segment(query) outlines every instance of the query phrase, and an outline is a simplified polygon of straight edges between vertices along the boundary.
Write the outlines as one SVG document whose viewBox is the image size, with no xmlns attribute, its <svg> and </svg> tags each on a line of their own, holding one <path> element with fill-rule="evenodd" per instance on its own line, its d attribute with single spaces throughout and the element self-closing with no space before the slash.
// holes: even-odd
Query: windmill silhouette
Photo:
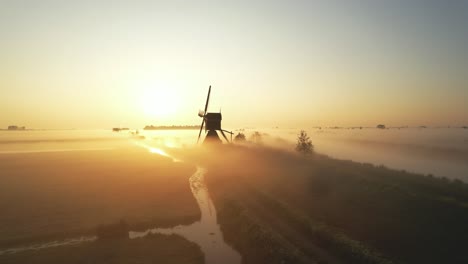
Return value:
<svg viewBox="0 0 468 264">
<path fill-rule="evenodd" d="M 203 118 L 198 137 L 197 144 L 200 140 L 201 134 L 204 126 L 206 135 L 204 143 L 210 142 L 215 143 L 222 143 L 222 140 L 218 137 L 217 131 L 220 131 L 225 140 L 229 143 L 232 142 L 232 136 L 233 132 L 221 129 L 221 124 L 222 116 L 221 112 L 217 113 L 213 112 L 207 112 L 208 108 L 211 90 L 211 84 L 209 88 L 206 102 L 204 111 L 199 110 L 198 116 Z M 231 140 L 228 139 L 225 132 L 231 134 Z"/>
</svg>

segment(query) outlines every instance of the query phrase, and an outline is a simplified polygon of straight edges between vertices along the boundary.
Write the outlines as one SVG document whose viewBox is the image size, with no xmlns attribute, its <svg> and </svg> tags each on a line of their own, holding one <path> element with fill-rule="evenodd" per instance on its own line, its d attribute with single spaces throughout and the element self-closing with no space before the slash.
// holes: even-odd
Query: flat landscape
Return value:
<svg viewBox="0 0 468 264">
<path fill-rule="evenodd" d="M 87 263 L 101 263 L 116 264 L 135 263 L 144 264 L 149 263 L 184 264 L 200 264 L 204 263 L 204 257 L 199 247 L 195 244 L 189 242 L 181 237 L 174 235 L 158 235 L 147 236 L 143 238 L 130 240 L 129 239 L 98 241 L 88 243 L 74 246 L 50 248 L 37 251 L 30 251 L 19 254 L 7 255 L 0 255 L 0 262 L 6 264 L 16 264 L 29 263 L 34 264 L 47 263 L 51 264 L 68 263 L 74 264 Z"/>
<path fill-rule="evenodd" d="M 86 1 L 45 0 L 0 0 L 0 264 L 150 264 L 468 264 L 468 1 L 291 0 L 287 1 L 249 0 L 186 1 L 110 0 Z"/>
<path fill-rule="evenodd" d="M 196 222 L 200 217 L 200 211 L 192 195 L 188 181 L 195 168 L 183 163 L 174 163 L 171 159 L 149 153 L 146 149 L 130 146 L 126 148 L 111 150 L 0 154 L 0 212 L 0 249 L 54 239 L 61 239 L 86 235 L 95 235 L 97 226 L 109 224 L 124 220 L 134 229 L 142 229 L 157 226 L 171 226 Z"/>
<path fill-rule="evenodd" d="M 294 263 L 466 263 L 468 259 L 464 247 L 468 242 L 468 185 L 458 180 L 449 180 L 388 169 L 382 166 L 338 160 L 317 154 L 305 158 L 294 153 L 260 147 L 234 147 L 222 149 L 222 158 L 212 158 L 204 160 L 208 169 L 206 180 L 218 212 L 218 218 L 226 238 L 242 254 L 244 263 Z M 209 152 L 205 155 L 198 154 L 193 156 L 207 156 Z"/>
<path fill-rule="evenodd" d="M 468 185 L 460 180 L 417 174 L 370 164 L 336 159 L 315 152 L 305 155 L 289 150 L 252 142 L 217 146 L 191 147 L 177 147 L 157 146 L 163 142 L 161 138 L 138 140 L 128 138 L 122 141 L 105 143 L 109 149 L 16 153 L 0 154 L 0 209 L 3 213 L 0 218 L 0 262 L 5 263 L 59 263 L 67 256 L 76 256 L 75 263 L 85 263 L 89 260 L 98 260 L 103 263 L 151 263 L 156 260 L 161 263 L 212 263 L 216 259 L 222 259 L 229 263 L 240 263 L 230 247 L 240 254 L 243 263 L 403 263 L 465 263 L 464 245 L 468 244 Z M 98 228 L 122 222 L 129 226 L 124 231 L 146 232 L 158 228 L 165 231 L 157 231 L 137 239 L 96 237 Z M 34 249 L 47 244 L 85 237 L 87 242 Z M 201 181 L 193 181 L 193 175 L 199 175 Z M 206 192 L 196 194 L 198 188 L 205 188 Z"/>
</svg>

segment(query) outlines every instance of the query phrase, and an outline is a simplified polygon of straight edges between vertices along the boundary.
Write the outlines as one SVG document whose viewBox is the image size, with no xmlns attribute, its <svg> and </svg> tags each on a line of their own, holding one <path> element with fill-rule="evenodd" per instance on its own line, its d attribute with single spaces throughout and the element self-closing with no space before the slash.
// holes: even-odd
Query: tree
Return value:
<svg viewBox="0 0 468 264">
<path fill-rule="evenodd" d="M 259 133 L 261 132 L 256 131 L 251 135 L 250 139 L 253 143 L 258 144 L 262 144 L 263 140 L 262 139 L 262 134 Z"/>
<path fill-rule="evenodd" d="M 240 132 L 235 136 L 234 141 L 238 143 L 241 143 L 246 141 L 246 138 L 244 134 Z"/>
<path fill-rule="evenodd" d="M 312 142 L 306 131 L 302 130 L 301 130 L 299 134 L 298 133 L 296 148 L 294 149 L 300 153 L 306 155 L 311 154 L 313 151 L 314 146 L 313 148 Z"/>
</svg>

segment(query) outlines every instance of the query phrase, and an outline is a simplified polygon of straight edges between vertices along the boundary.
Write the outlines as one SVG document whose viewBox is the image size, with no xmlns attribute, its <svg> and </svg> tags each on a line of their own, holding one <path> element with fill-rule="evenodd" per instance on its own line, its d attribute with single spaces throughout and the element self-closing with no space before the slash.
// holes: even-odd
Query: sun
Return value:
<svg viewBox="0 0 468 264">
<path fill-rule="evenodd" d="M 140 104 L 145 115 L 149 117 L 156 118 L 167 118 L 174 114 L 177 110 L 179 101 L 176 93 L 168 89 L 163 90 L 161 89 L 155 88 L 153 89 L 147 89 L 141 93 Z"/>
</svg>

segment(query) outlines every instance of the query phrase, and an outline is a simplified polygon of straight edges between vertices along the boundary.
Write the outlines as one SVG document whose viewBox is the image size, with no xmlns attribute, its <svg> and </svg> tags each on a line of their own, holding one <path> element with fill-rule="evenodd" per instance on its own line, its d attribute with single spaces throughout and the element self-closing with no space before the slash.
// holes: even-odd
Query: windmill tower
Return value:
<svg viewBox="0 0 468 264">
<path fill-rule="evenodd" d="M 199 142 L 203 128 L 205 126 L 205 133 L 207 133 L 206 137 L 204 142 L 222 143 L 222 140 L 218 137 L 217 131 L 220 131 L 224 138 L 228 143 L 232 141 L 232 132 L 225 130 L 221 129 L 221 123 L 222 117 L 221 112 L 217 113 L 211 112 L 212 113 L 207 112 L 208 108 L 211 90 L 211 86 L 210 84 L 208 93 L 204 111 L 199 111 L 198 115 L 203 118 L 198 137 L 197 143 Z M 224 132 L 231 134 L 231 141 L 227 138 Z"/>
</svg>

